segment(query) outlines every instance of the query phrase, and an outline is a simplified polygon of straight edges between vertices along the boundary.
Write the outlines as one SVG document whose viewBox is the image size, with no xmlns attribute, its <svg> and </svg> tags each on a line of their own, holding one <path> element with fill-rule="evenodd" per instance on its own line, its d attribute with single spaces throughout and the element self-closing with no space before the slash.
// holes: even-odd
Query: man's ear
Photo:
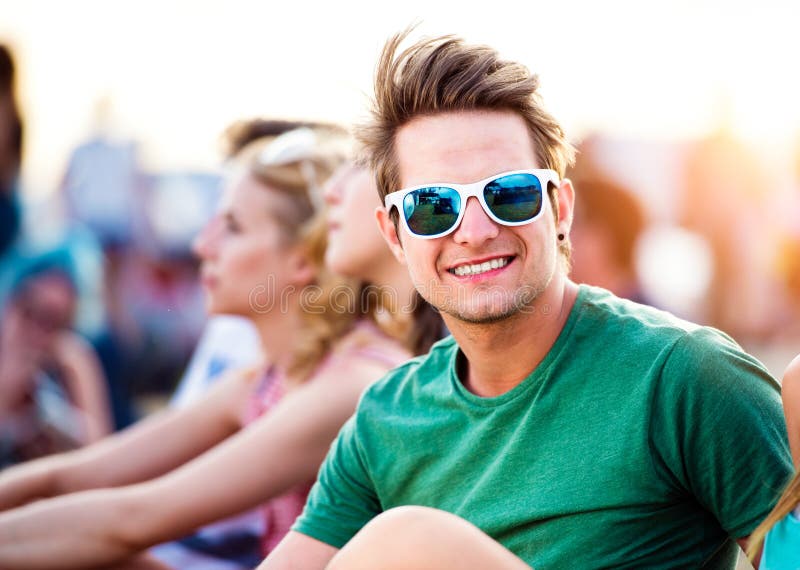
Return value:
<svg viewBox="0 0 800 570">
<path fill-rule="evenodd" d="M 573 221 L 575 198 L 575 191 L 571 181 L 567 177 L 561 180 L 556 191 L 558 202 L 558 232 L 562 232 L 568 235 Z"/>
<path fill-rule="evenodd" d="M 403 248 L 398 236 L 398 231 L 391 219 L 388 212 L 385 207 L 378 206 L 375 211 L 376 220 L 380 231 L 384 239 L 397 260 L 402 264 L 406 264 Z"/>
</svg>

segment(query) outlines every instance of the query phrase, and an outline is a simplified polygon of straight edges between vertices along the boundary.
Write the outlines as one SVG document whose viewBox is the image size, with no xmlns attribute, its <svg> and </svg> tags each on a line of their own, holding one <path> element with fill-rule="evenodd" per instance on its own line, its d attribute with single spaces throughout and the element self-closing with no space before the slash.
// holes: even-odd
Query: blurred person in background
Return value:
<svg viewBox="0 0 800 570">
<path fill-rule="evenodd" d="M 800 339 L 800 225 L 796 233 L 785 235 L 778 256 L 779 271 L 784 281 L 790 310 L 784 321 L 785 328 L 783 332 L 789 331 L 793 334 L 795 339 Z"/>
<path fill-rule="evenodd" d="M 92 114 L 91 133 L 86 141 L 78 145 L 71 153 L 61 185 L 61 190 L 69 217 L 85 226 L 93 232 L 105 251 L 111 258 L 133 244 L 136 237 L 137 225 L 142 223 L 142 190 L 143 176 L 138 163 L 136 142 L 116 134 L 112 124 L 113 109 L 112 101 L 107 95 L 96 100 Z"/>
<path fill-rule="evenodd" d="M 243 154 L 254 155 L 247 175 L 235 179 L 225 196 L 223 209 L 197 240 L 211 312 L 246 315 L 257 325 L 266 362 L 256 370 L 234 372 L 215 384 L 201 402 L 182 410 L 170 410 L 82 452 L 35 464 L 0 475 L 0 509 L 13 507 L 43 496 L 96 489 L 38 503 L 0 515 L 0 534 L 15 533 L 15 544 L 0 544 L 0 566 L 7 568 L 86 568 L 119 563 L 154 543 L 179 537 L 199 526 L 265 501 L 264 551 L 273 547 L 299 514 L 315 472 L 339 428 L 352 411 L 361 392 L 371 381 L 412 354 L 401 341 L 387 335 L 378 315 L 387 316 L 378 304 L 368 305 L 367 314 L 353 322 L 360 311 L 346 310 L 334 296 L 337 290 L 352 302 L 355 293 L 321 266 L 325 250 L 324 219 L 314 215 L 314 187 L 328 167 L 314 165 L 317 180 L 308 180 L 310 159 L 297 156 L 290 142 L 306 137 L 310 131 L 291 131 L 264 147 L 246 148 Z M 406 276 L 401 282 L 388 283 L 400 299 L 411 295 L 412 286 Z M 312 306 L 303 306 L 298 290 L 312 284 Z M 230 439 L 194 460 L 188 460 L 230 435 Z M 381 239 L 375 228 L 368 228 L 363 239 Z M 384 260 L 392 254 L 385 248 L 373 250 Z M 373 269 L 383 264 L 374 259 L 363 262 Z M 248 421 L 252 426 L 234 435 Z M 130 484 L 117 489 L 96 488 Z"/>
<path fill-rule="evenodd" d="M 788 309 L 780 323 L 778 334 L 786 337 L 792 343 L 800 341 L 800 134 L 798 134 L 795 147 L 793 176 L 791 192 L 786 203 L 781 205 L 785 219 L 780 238 L 780 244 L 776 253 L 776 265 L 786 293 Z"/>
<path fill-rule="evenodd" d="M 575 282 L 603 287 L 618 296 L 642 303 L 648 304 L 639 282 L 636 265 L 636 248 L 638 240 L 647 227 L 648 222 L 646 213 L 638 198 L 623 185 L 603 173 L 595 166 L 593 157 L 581 147 L 575 167 L 567 171 L 567 177 L 572 180 L 578 200 L 576 205 L 570 239 L 573 246 L 570 277 Z"/>
<path fill-rule="evenodd" d="M 358 279 L 362 286 L 362 305 L 370 308 L 370 312 L 381 327 L 403 342 L 410 351 L 417 355 L 426 353 L 435 342 L 447 335 L 440 314 L 419 295 L 410 280 L 406 268 L 395 259 L 380 234 L 377 224 L 372 222 L 375 210 L 380 206 L 374 175 L 361 158 L 344 164 L 326 186 L 324 196 L 327 204 L 328 242 L 325 258 L 325 265 L 336 273 Z"/>
<path fill-rule="evenodd" d="M 6 466 L 98 441 L 111 431 L 111 418 L 102 370 L 91 345 L 72 329 L 77 299 L 77 291 L 67 255 L 62 251 L 53 251 L 32 260 L 20 270 L 2 313 L 0 324 L 0 426 L 0 466 Z"/>
<path fill-rule="evenodd" d="M 78 231 L 43 237 L 26 229 L 19 193 L 23 146 L 23 124 L 16 99 L 16 72 L 11 50 L 0 44 L 0 309 L 2 316 L 0 323 L 0 419 L 2 423 L 2 466 L 95 441 L 110 431 L 110 423 L 104 378 L 93 349 L 71 328 L 79 324 L 78 303 L 79 293 L 91 277 L 92 244 L 82 240 Z"/>
<path fill-rule="evenodd" d="M 18 200 L 18 184 L 22 159 L 23 125 L 16 101 L 15 66 L 11 51 L 7 46 L 0 44 L 0 307 L 3 303 L 4 297 L 8 292 L 8 285 L 13 267 L 13 250 L 20 231 L 21 215 Z"/>
<path fill-rule="evenodd" d="M 17 202 L 16 190 L 22 156 L 23 128 L 15 97 L 15 67 L 11 52 L 8 47 L 0 44 L 0 262 L 4 253 L 14 241 L 20 224 Z"/>
<path fill-rule="evenodd" d="M 709 324 L 726 332 L 742 343 L 763 338 L 773 329 L 776 316 L 780 309 L 775 306 L 776 293 L 769 266 L 775 251 L 776 242 L 772 237 L 773 228 L 766 213 L 765 199 L 770 188 L 768 180 L 759 163 L 743 144 L 724 130 L 694 145 L 687 157 L 684 192 L 680 206 L 679 220 L 684 226 L 702 236 L 709 242 L 713 256 L 713 275 L 704 306 Z"/>
<path fill-rule="evenodd" d="M 202 292 L 197 279 L 197 264 L 191 252 L 190 241 L 204 220 L 198 211 L 208 214 L 220 191 L 219 177 L 211 174 L 187 172 L 147 173 L 139 163 L 139 144 L 116 125 L 112 98 L 103 95 L 93 106 L 89 135 L 71 153 L 63 176 L 59 195 L 69 222 L 82 227 L 93 235 L 102 250 L 102 285 L 94 299 L 101 314 L 100 323 L 92 337 L 108 377 L 117 430 L 126 427 L 148 408 L 154 398 L 163 398 L 175 385 L 197 340 L 203 322 Z"/>
</svg>

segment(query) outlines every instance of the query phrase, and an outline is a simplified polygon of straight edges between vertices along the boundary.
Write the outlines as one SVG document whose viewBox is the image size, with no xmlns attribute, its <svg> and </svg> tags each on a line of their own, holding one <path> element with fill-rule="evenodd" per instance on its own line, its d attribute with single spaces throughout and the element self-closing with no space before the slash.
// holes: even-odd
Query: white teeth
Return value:
<svg viewBox="0 0 800 570">
<path fill-rule="evenodd" d="M 489 261 L 478 264 L 463 265 L 457 267 L 451 271 L 458 276 L 465 276 L 476 275 L 506 266 L 509 262 L 509 258 L 496 258 Z"/>
</svg>

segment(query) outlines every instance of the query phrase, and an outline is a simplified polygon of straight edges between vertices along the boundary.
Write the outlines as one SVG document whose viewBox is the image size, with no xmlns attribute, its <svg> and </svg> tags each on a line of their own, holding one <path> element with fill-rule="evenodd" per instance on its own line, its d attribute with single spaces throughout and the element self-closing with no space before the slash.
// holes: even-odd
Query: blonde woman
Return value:
<svg viewBox="0 0 800 570">
<path fill-rule="evenodd" d="M 314 193 L 336 162 L 307 129 L 284 134 L 268 146 L 244 149 L 247 168 L 228 187 L 219 213 L 196 241 L 210 312 L 244 315 L 257 327 L 266 361 L 259 369 L 233 373 L 213 386 L 205 399 L 187 409 L 169 411 L 83 451 L 41 461 L 0 474 L 0 510 L 15 507 L 43 497 L 66 495 L 0 514 L 0 537 L 15 536 L 14 541 L 0 540 L 0 568 L 95 568 L 149 562 L 135 556 L 151 545 L 181 537 L 201 525 L 263 503 L 266 522 L 263 544 L 267 552 L 285 533 L 301 509 L 309 487 L 334 436 L 352 411 L 363 388 L 411 353 L 355 310 L 342 310 L 341 296 L 356 295 L 321 265 L 325 249 L 325 225 L 318 216 Z"/>
</svg>

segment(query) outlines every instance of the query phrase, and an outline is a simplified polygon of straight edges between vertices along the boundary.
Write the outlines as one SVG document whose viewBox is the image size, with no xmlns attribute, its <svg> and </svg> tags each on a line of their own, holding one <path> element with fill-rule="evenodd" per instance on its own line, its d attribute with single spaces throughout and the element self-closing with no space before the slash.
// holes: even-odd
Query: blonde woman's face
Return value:
<svg viewBox="0 0 800 570">
<path fill-rule="evenodd" d="M 266 312 L 278 306 L 285 292 L 292 287 L 297 261 L 297 247 L 289 245 L 281 227 L 276 221 L 280 206 L 288 199 L 270 189 L 251 176 L 245 175 L 234 180 L 225 191 L 219 212 L 206 226 L 194 242 L 194 249 L 202 262 L 201 277 L 207 300 L 207 310 L 214 314 L 234 314 L 252 317 Z"/>
<path fill-rule="evenodd" d="M 346 165 L 336 172 L 326 186 L 324 195 L 328 208 L 328 242 L 325 261 L 330 270 L 345 276 L 368 280 L 371 272 L 392 256 L 379 231 L 374 212 L 380 203 L 372 174 L 366 169 L 351 165 Z"/>
</svg>

